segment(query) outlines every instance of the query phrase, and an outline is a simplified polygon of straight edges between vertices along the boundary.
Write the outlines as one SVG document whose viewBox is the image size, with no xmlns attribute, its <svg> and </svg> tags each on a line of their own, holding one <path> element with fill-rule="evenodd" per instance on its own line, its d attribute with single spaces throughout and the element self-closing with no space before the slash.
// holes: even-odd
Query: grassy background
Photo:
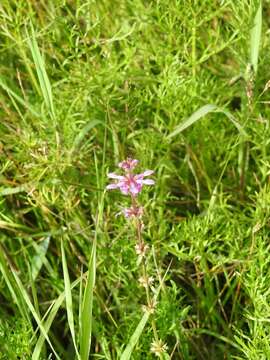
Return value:
<svg viewBox="0 0 270 360">
<path fill-rule="evenodd" d="M 82 272 L 86 272 L 95 234 L 98 230 L 97 245 L 96 284 L 94 292 L 91 358 L 104 359 L 118 359 L 142 316 L 140 308 L 145 298 L 138 285 L 133 231 L 122 217 L 115 217 L 121 205 L 127 202 L 125 197 L 113 192 L 105 194 L 103 211 L 102 194 L 107 181 L 106 172 L 114 170 L 118 161 L 129 155 L 139 159 L 141 169 L 155 169 L 156 186 L 139 197 L 147 208 L 145 238 L 155 250 L 157 266 L 151 261 L 149 272 L 163 275 L 170 264 L 155 316 L 160 336 L 168 345 L 170 354 L 176 359 L 270 359 L 269 295 L 269 218 L 270 208 L 269 167 L 269 92 L 266 85 L 269 80 L 269 27 L 270 1 L 263 1 L 263 22 L 257 73 L 250 68 L 250 52 L 256 44 L 250 35 L 259 2 L 245 0 L 203 1 L 165 0 L 148 2 L 143 0 L 89 1 L 2 0 L 0 6 L 0 114 L 0 170 L 0 349 L 1 359 L 30 359 L 39 339 L 38 323 L 55 300 L 65 291 L 61 255 L 61 240 L 64 245 L 70 281 L 80 281 Z M 52 346 L 61 359 L 73 359 L 75 355 L 64 301 L 56 312 L 48 333 Z M 167 136 L 186 119 L 205 104 L 214 104 L 231 113 L 247 134 L 241 134 L 224 113 L 212 112 L 172 138 Z M 152 359 L 149 349 L 152 338 L 150 327 L 146 326 L 132 355 L 132 359 Z M 78 314 L 84 285 L 78 285 L 72 291 L 76 339 L 79 332 Z M 51 348 L 45 340 L 40 359 L 54 358 Z M 97 207 L 102 211 L 100 229 L 96 228 Z M 32 317 L 30 301 L 38 318 Z M 39 46 L 41 57 L 36 58 Z"/>
</svg>

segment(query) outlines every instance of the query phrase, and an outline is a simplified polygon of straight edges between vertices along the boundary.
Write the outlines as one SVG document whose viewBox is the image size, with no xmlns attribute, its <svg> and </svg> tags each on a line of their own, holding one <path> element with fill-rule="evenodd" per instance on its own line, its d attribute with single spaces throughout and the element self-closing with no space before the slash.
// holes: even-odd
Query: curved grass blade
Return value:
<svg viewBox="0 0 270 360">
<path fill-rule="evenodd" d="M 228 111 L 215 105 L 209 104 L 203 106 L 192 114 L 190 117 L 185 120 L 179 125 L 177 126 L 173 132 L 169 134 L 167 138 L 169 139 L 179 134 L 199 120 L 205 116 L 210 113 L 223 113 L 234 125 L 238 130 L 241 133 L 245 134 L 245 133 L 242 127 Z"/>
<path fill-rule="evenodd" d="M 35 320 L 41 332 L 44 336 L 51 348 L 57 360 L 60 360 L 60 358 L 57 354 L 51 342 L 43 325 L 41 320 L 34 307 L 29 297 L 29 296 L 16 272 L 12 271 L 13 275 L 15 279 L 22 297 Z"/>
<path fill-rule="evenodd" d="M 2 275 L 4 279 L 9 290 L 13 300 L 16 304 L 23 318 L 27 320 L 31 324 L 31 320 L 26 307 L 24 303 L 19 295 L 17 287 L 14 278 L 11 274 L 10 269 L 13 265 L 8 258 L 4 248 L 0 242 L 0 272 Z M 15 268 L 14 271 L 16 271 Z"/>
<path fill-rule="evenodd" d="M 68 322 L 73 342 L 76 353 L 78 357 L 79 358 L 80 358 L 77 347 L 76 342 L 75 334 L 74 321 L 73 310 L 72 297 L 70 279 L 67 265 L 64 247 L 63 242 L 63 240 L 61 240 L 61 247 L 62 263 L 64 278 L 65 289 L 65 293 L 66 305 Z"/>
<path fill-rule="evenodd" d="M 49 331 L 53 321 L 55 317 L 65 298 L 65 291 L 63 291 L 56 300 L 54 300 L 41 322 L 42 322 L 45 333 L 41 332 L 32 355 L 32 360 L 38 360 L 40 359 L 40 355 L 45 339 L 46 339 L 45 334 L 48 334 Z M 74 281 L 71 285 L 71 290 L 81 282 L 81 276 L 80 278 Z M 46 317 L 46 321 L 44 323 L 44 321 Z"/>
<path fill-rule="evenodd" d="M 104 125 L 103 124 L 100 120 L 91 120 L 84 126 L 75 138 L 71 151 L 72 154 L 78 147 L 79 147 L 82 142 L 84 138 L 91 129 L 100 124 Z"/>
<path fill-rule="evenodd" d="M 120 358 L 120 360 L 129 360 L 131 356 L 132 352 L 138 341 L 140 337 L 149 318 L 150 314 L 149 312 L 146 312 L 141 319 L 135 330 L 130 339 L 128 344 L 125 349 Z"/>
</svg>

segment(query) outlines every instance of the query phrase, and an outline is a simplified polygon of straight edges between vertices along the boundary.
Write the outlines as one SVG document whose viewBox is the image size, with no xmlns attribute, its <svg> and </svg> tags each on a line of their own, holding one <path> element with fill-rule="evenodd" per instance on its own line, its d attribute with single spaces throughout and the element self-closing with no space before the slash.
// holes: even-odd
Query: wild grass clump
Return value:
<svg viewBox="0 0 270 360">
<path fill-rule="evenodd" d="M 151 359 L 157 356 L 164 359 L 270 359 L 269 316 L 269 171 L 269 36 L 269 1 L 157 1 L 40 1 L 2 0 L 0 7 L 0 105 L 0 229 L 0 359 Z M 110 185 L 107 175 L 115 180 Z M 112 173 L 120 162 L 120 170 Z"/>
</svg>

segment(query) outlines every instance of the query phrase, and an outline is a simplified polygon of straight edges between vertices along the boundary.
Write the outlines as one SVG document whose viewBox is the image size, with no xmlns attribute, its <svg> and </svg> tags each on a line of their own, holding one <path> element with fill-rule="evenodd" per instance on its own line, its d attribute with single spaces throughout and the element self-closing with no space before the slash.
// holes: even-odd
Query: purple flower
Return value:
<svg viewBox="0 0 270 360">
<path fill-rule="evenodd" d="M 154 180 L 150 179 L 144 179 L 144 177 L 152 175 L 155 172 L 152 170 L 147 170 L 143 172 L 143 173 L 135 175 L 130 172 L 127 172 L 124 176 L 122 175 L 118 175 L 114 173 L 109 173 L 107 177 L 117 180 L 115 183 L 110 184 L 105 188 L 108 189 L 115 189 L 119 188 L 121 192 L 125 195 L 131 194 L 132 196 L 136 196 L 142 189 L 143 185 L 153 185 L 155 184 Z"/>
<path fill-rule="evenodd" d="M 128 172 L 133 170 L 137 165 L 139 161 L 136 159 L 127 158 L 127 159 L 119 163 L 118 166 L 119 167 L 123 169 Z"/>
</svg>

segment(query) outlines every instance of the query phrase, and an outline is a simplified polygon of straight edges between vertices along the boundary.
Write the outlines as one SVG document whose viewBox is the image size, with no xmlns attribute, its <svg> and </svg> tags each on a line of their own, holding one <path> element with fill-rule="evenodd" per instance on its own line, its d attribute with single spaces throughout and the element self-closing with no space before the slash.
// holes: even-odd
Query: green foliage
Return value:
<svg viewBox="0 0 270 360">
<path fill-rule="evenodd" d="M 10 318 L 1 317 L 0 326 L 0 359 L 3 360 L 15 359 L 30 360 L 31 358 L 31 345 L 30 347 L 31 339 L 31 330 L 28 325 L 23 319 L 18 316 L 14 317 L 8 317 Z"/>
<path fill-rule="evenodd" d="M 153 359 L 150 349 L 153 338 L 150 323 L 155 318 L 160 338 L 168 344 L 168 352 L 174 359 L 222 359 L 270 359 L 269 296 L 269 218 L 270 214 L 269 161 L 269 35 L 269 1 L 201 1 L 165 0 L 148 2 L 143 0 L 55 1 L 2 0 L 0 7 L 0 105 L 0 302 L 0 359 L 48 359 L 56 357 L 67 360 L 76 358 L 117 359 L 122 358 Z M 140 160 L 140 169 L 154 169 L 156 185 L 139 196 L 145 207 L 144 238 L 152 249 L 147 269 L 155 278 L 155 288 L 160 290 L 156 312 L 148 318 L 140 309 L 146 300 L 138 282 L 138 270 L 133 227 L 121 216 L 115 216 L 128 202 L 125 196 L 112 192 L 104 193 L 107 171 L 114 171 L 118 161 L 131 155 Z"/>
</svg>

